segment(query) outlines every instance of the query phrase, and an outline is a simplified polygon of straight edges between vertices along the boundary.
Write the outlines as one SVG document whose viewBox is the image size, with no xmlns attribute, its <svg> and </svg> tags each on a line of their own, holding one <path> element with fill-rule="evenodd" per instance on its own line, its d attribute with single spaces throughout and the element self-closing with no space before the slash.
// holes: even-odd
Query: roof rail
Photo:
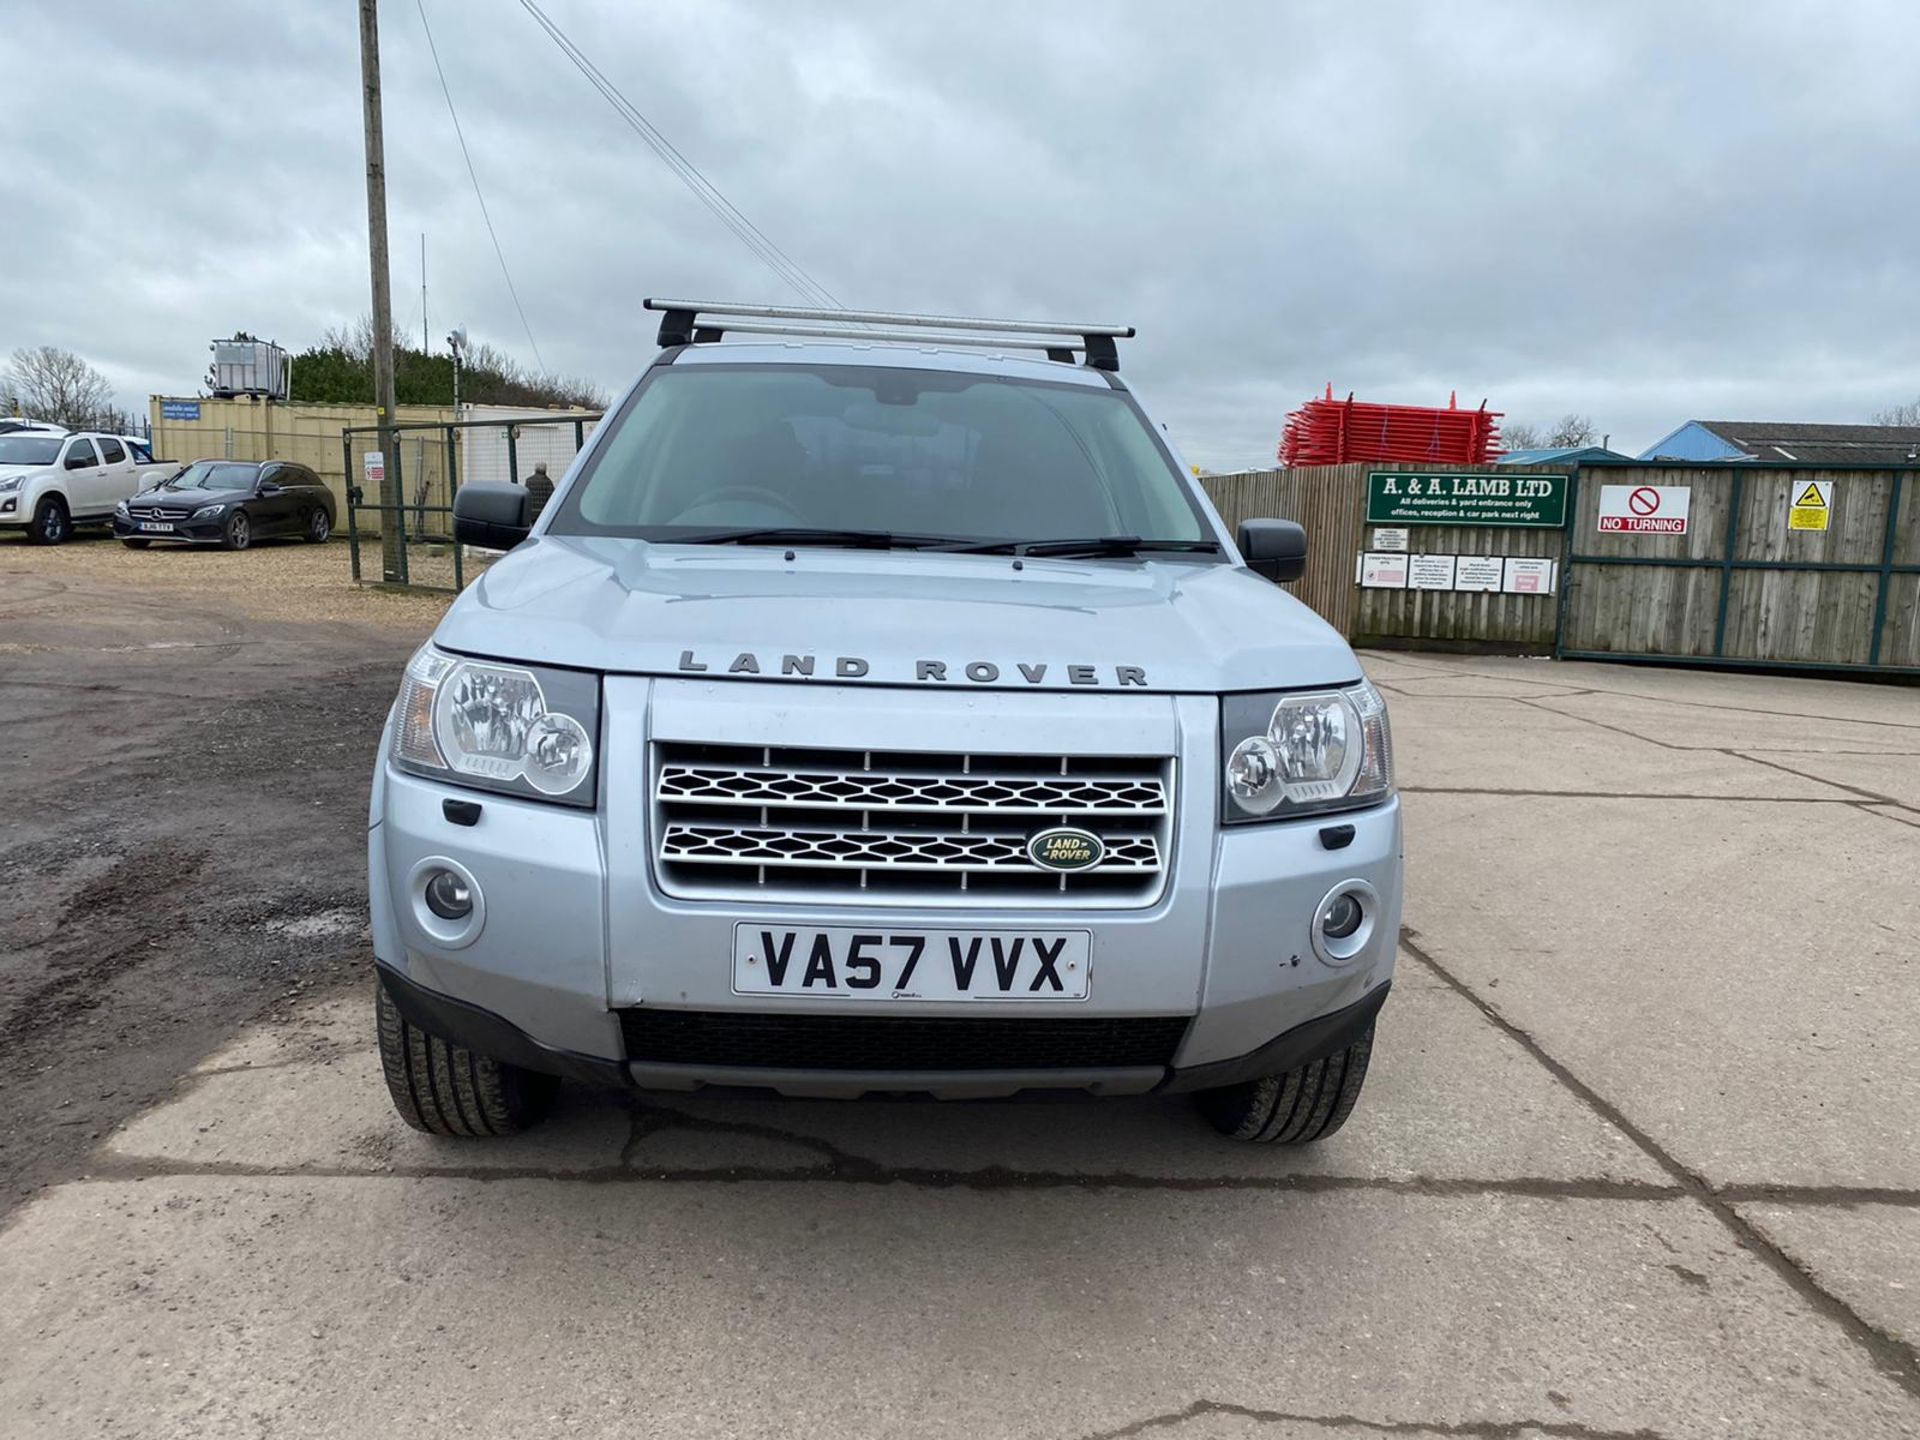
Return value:
<svg viewBox="0 0 1920 1440">
<path fill-rule="evenodd" d="M 1117 338 L 1132 338 L 1134 327 L 1102 324 L 1007 320 L 802 307 L 761 306 L 647 297 L 642 307 L 663 313 L 657 341 L 662 347 L 717 342 L 727 333 L 1004 349 L 1042 350 L 1050 359 L 1074 364 L 1074 352 L 1082 353 L 1089 368 L 1118 371 Z M 741 320 L 799 322 L 780 324 L 745 323 Z"/>
</svg>

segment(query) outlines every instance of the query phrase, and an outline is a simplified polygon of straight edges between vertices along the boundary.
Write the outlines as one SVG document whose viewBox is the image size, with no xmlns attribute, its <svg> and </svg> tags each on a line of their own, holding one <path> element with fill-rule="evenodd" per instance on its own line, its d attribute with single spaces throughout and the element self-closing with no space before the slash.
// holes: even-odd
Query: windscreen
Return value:
<svg viewBox="0 0 1920 1440">
<path fill-rule="evenodd" d="M 198 489 L 218 491 L 252 488 L 257 469 L 253 464 L 201 461 L 193 464 L 164 484 L 165 489 Z"/>
<path fill-rule="evenodd" d="M 1191 541 L 1209 538 L 1173 464 L 1130 399 L 1117 389 L 960 373 L 849 366 L 700 366 L 658 370 L 623 411 L 551 527 L 555 533 L 634 535 L 666 540 L 732 527 L 821 527 L 975 539 L 1043 540 L 1124 534 L 1153 540 Z"/>
<path fill-rule="evenodd" d="M 58 456 L 64 437 L 17 435 L 0 435 L 0 465 L 51 465 Z"/>
</svg>

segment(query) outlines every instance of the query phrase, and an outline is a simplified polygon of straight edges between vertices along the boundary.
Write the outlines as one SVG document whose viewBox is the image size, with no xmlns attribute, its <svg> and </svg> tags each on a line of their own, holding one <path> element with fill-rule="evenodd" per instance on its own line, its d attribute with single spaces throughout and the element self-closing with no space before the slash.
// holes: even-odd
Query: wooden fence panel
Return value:
<svg viewBox="0 0 1920 1440">
<path fill-rule="evenodd" d="M 1881 637 L 1880 663 L 1887 666 L 1920 668 L 1920 574 L 1893 574 L 1889 578 Z M 1920 470 L 1904 473 L 1896 515 L 1891 560 L 1895 565 L 1920 565 Z"/>
<path fill-rule="evenodd" d="M 1897 514 L 1892 560 L 1895 565 L 1920 565 L 1920 470 L 1904 471 Z"/>
<path fill-rule="evenodd" d="M 1883 666 L 1920 668 L 1920 573 L 1891 576 L 1888 594 L 1887 615 L 1883 626 L 1880 662 Z"/>
<path fill-rule="evenodd" d="M 1356 490 L 1364 497 L 1365 467 L 1342 466 L 1284 471 L 1247 472 L 1203 477 L 1202 484 L 1231 532 L 1249 518 L 1282 518 L 1299 522 L 1308 534 L 1308 566 L 1303 579 L 1284 587 L 1345 635 L 1350 631 L 1353 603 L 1352 558 L 1357 546 L 1365 499 L 1355 502 Z"/>
<path fill-rule="evenodd" d="M 1356 612 L 1351 634 L 1356 643 L 1420 640 L 1542 654 L 1553 648 L 1557 625 L 1557 602 L 1553 596 L 1487 592 L 1362 589 L 1355 587 Z M 1554 529 L 1506 527 L 1421 526 L 1410 529 L 1409 545 L 1411 553 L 1562 559 L 1565 532 Z M 1535 468 L 1500 467 L 1510 472 L 1542 473 Z M 1363 527 L 1359 548 L 1369 548 L 1370 536 Z M 1347 582 L 1353 586 L 1352 557 L 1348 559 Z M 1448 473 L 1463 472 L 1485 467 L 1452 467 Z M 1372 466 L 1367 469 L 1390 469 L 1394 466 Z"/>
<path fill-rule="evenodd" d="M 1917 664 L 1912 576 L 1886 576 L 1886 612 L 1877 656 L 1874 636 L 1895 495 L 1900 494 L 1892 535 L 1895 566 L 1920 547 L 1908 494 L 1916 471 L 1737 465 L 1595 465 L 1585 466 L 1571 534 L 1574 553 L 1561 644 L 1565 653 L 1687 657 L 1738 663 L 1849 667 L 1911 667 Z M 1689 530 L 1684 536 L 1599 533 L 1601 485 L 1689 487 Z M 1794 530 L 1788 524 L 1791 505 L 1816 481 L 1833 487 L 1826 530 Z M 1692 569 L 1646 561 L 1700 561 Z"/>
<path fill-rule="evenodd" d="M 1289 588 L 1356 644 L 1404 643 L 1572 653 L 1809 666 L 1920 669 L 1920 530 L 1920 469 L 1824 470 L 1795 465 L 1614 464 L 1585 465 L 1576 478 L 1568 531 L 1503 527 L 1416 526 L 1409 535 L 1412 553 L 1582 559 L 1562 567 L 1564 599 L 1496 593 L 1360 589 L 1354 577 L 1355 556 L 1371 545 L 1365 514 L 1368 473 L 1431 467 L 1367 464 L 1206 477 L 1204 486 L 1230 526 L 1263 515 L 1295 519 L 1309 530 L 1309 564 L 1305 578 Z M 1603 533 L 1597 528 L 1603 485 L 1689 488 L 1689 525 L 1684 535 Z M 1787 523 L 1790 505 L 1815 481 L 1833 485 L 1827 529 L 1793 531 Z M 1551 472 L 1554 467 L 1459 467 L 1507 474 Z"/>
<path fill-rule="evenodd" d="M 1724 467 L 1608 467 L 1585 467 L 1570 524 L 1572 553 L 1627 561 L 1644 559 L 1718 561 L 1724 559 L 1733 477 Z M 1566 650 L 1709 658 L 1714 652 L 1722 571 L 1622 563 L 1614 565 L 1588 563 L 1568 565 L 1565 625 L 1561 643 Z M 1689 487 L 1690 510 L 1688 532 L 1678 535 L 1602 533 L 1597 529 L 1604 485 Z"/>
<path fill-rule="evenodd" d="M 1671 567 L 1598 567 L 1589 565 L 1570 567 L 1573 589 L 1568 599 L 1562 645 L 1569 651 L 1630 653 L 1682 657 L 1709 657 L 1713 652 L 1721 573 L 1718 569 L 1687 569 Z"/>
<path fill-rule="evenodd" d="M 1880 564 L 1886 532 L 1887 513 L 1896 471 L 1873 471 L 1844 473 L 1812 469 L 1795 469 L 1776 472 L 1747 471 L 1744 478 L 1740 535 L 1736 559 L 1794 564 L 1813 563 Z M 1814 480 L 1832 483 L 1832 506 L 1828 530 L 1791 530 L 1786 523 L 1792 500 Z"/>
<path fill-rule="evenodd" d="M 1302 522 L 1309 534 L 1308 572 L 1300 583 L 1286 587 L 1356 643 L 1428 642 L 1543 653 L 1553 648 L 1558 602 L 1549 595 L 1361 589 L 1354 575 L 1356 556 L 1370 547 L 1370 530 L 1365 521 L 1368 475 L 1376 471 L 1418 472 L 1438 467 L 1379 462 L 1204 477 L 1203 484 L 1231 529 L 1246 517 L 1273 516 Z M 1565 532 L 1551 528 L 1424 526 L 1412 529 L 1408 540 L 1412 553 L 1562 558 Z M 1454 466 L 1447 473 L 1568 474 L 1566 467 Z"/>
<path fill-rule="evenodd" d="M 1864 665 L 1869 663 L 1877 574 L 1796 570 L 1736 570 L 1731 574 L 1725 654 L 1737 658 L 1763 658 L 1770 661 Z"/>
</svg>

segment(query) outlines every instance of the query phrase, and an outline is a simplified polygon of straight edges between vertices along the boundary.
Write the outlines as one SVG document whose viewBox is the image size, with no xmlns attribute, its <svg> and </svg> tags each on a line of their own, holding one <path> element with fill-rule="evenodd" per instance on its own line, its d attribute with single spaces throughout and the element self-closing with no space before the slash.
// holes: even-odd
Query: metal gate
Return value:
<svg viewBox="0 0 1920 1440">
<path fill-rule="evenodd" d="M 566 413 L 452 422 L 436 422 L 346 428 L 342 433 L 342 460 L 346 477 L 346 518 L 354 579 L 422 590 L 456 592 L 463 588 L 473 565 L 490 563 L 491 552 L 473 557 L 452 540 L 452 498 L 461 484 L 483 481 L 525 484 L 542 471 L 557 485 L 601 417 L 597 414 Z"/>
<path fill-rule="evenodd" d="M 1587 462 L 1576 475 L 1556 655 L 1569 659 L 1628 659 L 1679 664 L 1920 675 L 1920 470 L 1913 466 L 1825 470 L 1784 463 L 1666 464 Z M 1690 497 L 1684 532 L 1625 533 L 1600 528 L 1601 498 L 1607 486 L 1653 491 L 1685 489 Z M 1818 507 L 1796 503 L 1824 495 Z"/>
</svg>

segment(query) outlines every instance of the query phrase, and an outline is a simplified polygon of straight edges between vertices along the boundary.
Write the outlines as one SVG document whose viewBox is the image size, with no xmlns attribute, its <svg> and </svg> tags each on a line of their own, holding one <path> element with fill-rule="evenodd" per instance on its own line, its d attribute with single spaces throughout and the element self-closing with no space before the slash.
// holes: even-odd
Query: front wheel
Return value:
<svg viewBox="0 0 1920 1440">
<path fill-rule="evenodd" d="M 383 983 L 379 984 L 376 1002 L 377 1034 L 383 1070 L 394 1108 L 409 1126 L 429 1134 L 460 1137 L 508 1135 L 527 1128 L 543 1117 L 559 1088 L 558 1077 L 538 1073 L 471 1051 L 413 1026 L 401 1014 Z"/>
<path fill-rule="evenodd" d="M 69 514 L 63 501 L 56 495 L 49 495 L 41 500 L 28 527 L 28 534 L 31 542 L 43 545 L 58 545 L 70 538 L 72 528 Z"/>
<path fill-rule="evenodd" d="M 1324 1139 L 1339 1130 L 1354 1109 L 1366 1076 L 1374 1032 L 1371 1024 L 1361 1037 L 1346 1048 L 1281 1075 L 1201 1093 L 1196 1097 L 1201 1109 L 1221 1134 L 1256 1143 L 1305 1144 Z"/>
<path fill-rule="evenodd" d="M 222 538 L 223 548 L 234 551 L 243 551 L 249 548 L 252 538 L 250 520 L 244 511 L 237 511 L 228 519 Z"/>
</svg>

